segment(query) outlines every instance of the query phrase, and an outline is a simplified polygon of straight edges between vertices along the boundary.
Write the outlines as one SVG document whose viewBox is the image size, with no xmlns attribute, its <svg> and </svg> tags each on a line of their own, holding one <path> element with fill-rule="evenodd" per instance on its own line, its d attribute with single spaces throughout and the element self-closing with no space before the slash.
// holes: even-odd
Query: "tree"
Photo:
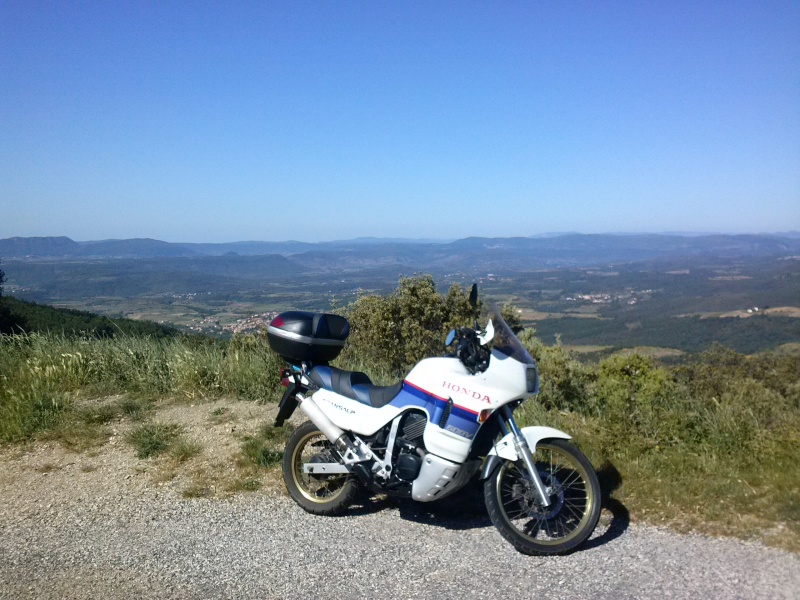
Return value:
<svg viewBox="0 0 800 600">
<path fill-rule="evenodd" d="M 357 348 L 357 358 L 361 363 L 374 369 L 382 368 L 396 374 L 404 374 L 422 358 L 439 355 L 444 351 L 444 340 L 448 329 L 468 324 L 472 312 L 467 295 L 457 284 L 451 287 L 446 297 L 437 293 L 432 275 L 421 275 L 401 279 L 395 292 L 385 297 L 363 294 L 351 307 L 347 314 L 351 327 L 350 347 Z"/>
<path fill-rule="evenodd" d="M 3 289 L 3 284 L 6 280 L 5 274 L 3 270 L 1 268 L 0 271 L 0 297 L 2 297 Z"/>
</svg>

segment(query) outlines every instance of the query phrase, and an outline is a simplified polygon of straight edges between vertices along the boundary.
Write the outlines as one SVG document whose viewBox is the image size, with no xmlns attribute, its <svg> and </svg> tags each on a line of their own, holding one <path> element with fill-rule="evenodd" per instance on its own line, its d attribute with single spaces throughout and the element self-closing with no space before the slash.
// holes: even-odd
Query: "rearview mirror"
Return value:
<svg viewBox="0 0 800 600">
<path fill-rule="evenodd" d="M 477 308 L 478 290 L 477 284 L 473 283 L 470 293 L 469 298 L 469 303 L 473 308 Z"/>
</svg>

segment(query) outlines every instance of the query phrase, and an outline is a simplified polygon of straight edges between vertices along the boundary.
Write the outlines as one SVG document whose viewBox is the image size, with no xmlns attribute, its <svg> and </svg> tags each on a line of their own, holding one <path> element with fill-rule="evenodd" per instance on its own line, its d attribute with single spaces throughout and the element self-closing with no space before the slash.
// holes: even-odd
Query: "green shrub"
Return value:
<svg viewBox="0 0 800 600">
<path fill-rule="evenodd" d="M 546 346 L 536 338 L 532 329 L 526 329 L 517 335 L 538 363 L 540 379 L 540 389 L 539 400 L 545 407 L 556 410 L 568 410 L 586 413 L 590 410 L 591 386 L 596 376 L 593 369 L 577 360 L 570 352 L 560 346 Z"/>
</svg>

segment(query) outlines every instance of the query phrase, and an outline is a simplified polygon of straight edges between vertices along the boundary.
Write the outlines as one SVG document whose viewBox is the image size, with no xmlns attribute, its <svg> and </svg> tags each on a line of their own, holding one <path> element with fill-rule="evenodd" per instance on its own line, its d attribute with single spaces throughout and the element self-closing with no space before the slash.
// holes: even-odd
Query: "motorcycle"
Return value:
<svg viewBox="0 0 800 600">
<path fill-rule="evenodd" d="M 477 286 L 473 285 L 469 298 L 476 315 L 475 326 L 450 331 L 444 347 L 454 349 L 450 355 L 422 359 L 397 385 L 377 386 L 363 373 L 342 370 L 328 365 L 340 352 L 350 331 L 347 319 L 338 315 L 292 311 L 280 314 L 270 323 L 267 333 L 270 345 L 288 364 L 281 374 L 285 389 L 274 425 L 281 427 L 298 406 L 308 419 L 291 434 L 284 452 L 281 472 L 290 495 L 305 511 L 320 515 L 336 515 L 350 507 L 361 487 L 375 493 L 429 502 L 454 494 L 477 476 L 482 483 L 487 512 L 500 534 L 520 552 L 529 555 L 567 554 L 582 544 L 592 533 L 600 516 L 601 494 L 597 476 L 589 460 L 571 443 L 569 434 L 544 426 L 519 427 L 512 412 L 527 398 L 539 393 L 538 365 L 497 311 L 482 331 L 478 325 Z"/>
</svg>

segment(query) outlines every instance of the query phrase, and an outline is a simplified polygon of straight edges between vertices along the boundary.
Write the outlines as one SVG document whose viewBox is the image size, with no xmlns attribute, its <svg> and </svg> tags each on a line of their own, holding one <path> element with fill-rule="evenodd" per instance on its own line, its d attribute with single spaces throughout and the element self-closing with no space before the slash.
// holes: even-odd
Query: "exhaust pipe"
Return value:
<svg viewBox="0 0 800 600">
<path fill-rule="evenodd" d="M 297 393 L 296 398 L 299 403 L 300 408 L 306 415 L 334 445 L 339 452 L 346 458 L 346 453 L 350 452 L 358 458 L 362 458 L 359 454 L 358 450 L 347 436 L 343 430 L 338 427 L 324 414 L 316 403 L 310 398 L 306 398 Z"/>
</svg>

